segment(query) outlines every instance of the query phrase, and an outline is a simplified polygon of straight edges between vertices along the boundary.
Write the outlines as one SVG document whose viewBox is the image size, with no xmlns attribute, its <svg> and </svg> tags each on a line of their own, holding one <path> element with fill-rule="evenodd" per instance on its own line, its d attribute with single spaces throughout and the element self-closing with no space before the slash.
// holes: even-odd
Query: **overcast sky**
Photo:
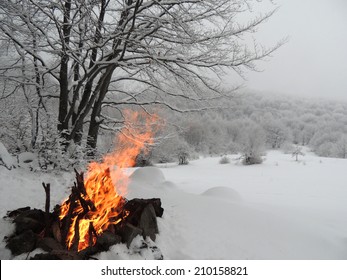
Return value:
<svg viewBox="0 0 347 280">
<path fill-rule="evenodd" d="M 271 45 L 281 38 L 288 36 L 290 40 L 276 52 L 267 62 L 258 64 L 264 71 L 260 73 L 248 73 L 246 85 L 254 90 L 305 96 L 325 97 L 331 99 L 342 99 L 347 100 L 347 0 L 274 0 L 281 7 L 278 11 L 261 29 L 257 35 L 260 41 L 266 45 Z"/>
</svg>

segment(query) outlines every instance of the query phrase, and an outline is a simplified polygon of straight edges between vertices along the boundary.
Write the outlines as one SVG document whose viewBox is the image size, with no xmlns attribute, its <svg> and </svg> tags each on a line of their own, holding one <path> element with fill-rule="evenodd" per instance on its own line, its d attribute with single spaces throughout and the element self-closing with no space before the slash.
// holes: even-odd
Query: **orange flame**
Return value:
<svg viewBox="0 0 347 280">
<path fill-rule="evenodd" d="M 66 244 L 69 250 L 78 239 L 77 251 L 79 251 L 95 244 L 97 236 L 107 229 L 112 224 L 116 224 L 120 222 L 124 216 L 122 210 L 125 200 L 122 196 L 126 194 L 128 181 L 128 177 L 122 170 L 122 168 L 131 167 L 135 165 L 137 155 L 141 152 L 146 152 L 148 145 L 153 144 L 153 137 L 159 127 L 159 117 L 156 115 L 151 115 L 127 110 L 123 112 L 125 119 L 125 125 L 118 135 L 116 143 L 118 148 L 111 153 L 105 156 L 102 163 L 91 162 L 88 167 L 88 171 L 84 180 L 85 193 L 81 194 L 82 199 L 68 199 L 60 206 L 60 217 L 61 222 L 66 216 L 70 215 L 71 221 L 66 239 Z M 82 204 L 81 200 L 87 202 L 87 206 Z M 111 178 L 114 178 L 114 185 Z"/>
</svg>

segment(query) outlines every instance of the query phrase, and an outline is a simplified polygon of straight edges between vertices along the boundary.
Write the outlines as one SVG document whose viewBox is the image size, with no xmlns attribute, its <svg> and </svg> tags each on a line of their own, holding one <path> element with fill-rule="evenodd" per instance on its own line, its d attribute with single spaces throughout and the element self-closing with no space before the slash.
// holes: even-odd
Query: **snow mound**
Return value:
<svg viewBox="0 0 347 280">
<path fill-rule="evenodd" d="M 208 196 L 213 197 L 230 200 L 233 201 L 238 201 L 242 200 L 242 199 L 238 192 L 232 189 L 232 188 L 222 186 L 218 186 L 209 189 L 202 193 L 203 196 Z"/>
<path fill-rule="evenodd" d="M 33 153 L 29 152 L 24 152 L 18 155 L 18 159 L 19 163 L 30 163 L 36 160 L 37 160 L 37 156 Z"/>
<path fill-rule="evenodd" d="M 159 168 L 153 167 L 143 167 L 135 170 L 130 177 L 131 181 L 134 182 L 144 184 L 151 186 L 156 186 L 166 181 L 163 173 Z"/>
<path fill-rule="evenodd" d="M 29 152 L 24 152 L 18 155 L 18 160 L 19 166 L 26 168 L 32 169 L 36 167 L 38 167 L 38 158 L 36 154 Z"/>
<path fill-rule="evenodd" d="M 177 185 L 174 183 L 170 181 L 166 181 L 162 183 L 161 186 L 167 189 L 177 189 Z"/>
</svg>

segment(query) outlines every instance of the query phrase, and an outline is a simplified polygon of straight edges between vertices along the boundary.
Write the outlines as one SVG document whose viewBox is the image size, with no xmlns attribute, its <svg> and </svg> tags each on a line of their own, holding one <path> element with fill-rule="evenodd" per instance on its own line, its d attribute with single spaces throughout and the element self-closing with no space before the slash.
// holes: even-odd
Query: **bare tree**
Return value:
<svg viewBox="0 0 347 280">
<path fill-rule="evenodd" d="M 255 42 L 250 48 L 244 39 L 273 14 L 274 10 L 264 14 L 260 14 L 243 23 L 239 20 L 241 15 L 252 16 L 250 12 L 254 1 L 248 0 L 121 0 L 9 0 L 0 2 L 0 39 L 16 50 L 8 64 L 0 67 L 2 77 L 10 80 L 14 89 L 24 85 L 31 86 L 38 99 L 36 110 L 40 109 L 48 98 L 57 98 L 56 110 L 58 130 L 68 146 L 71 141 L 79 144 L 85 135 L 89 147 L 95 148 L 100 129 L 117 130 L 122 121 L 120 109 L 124 106 L 135 106 L 146 110 L 151 105 L 161 105 L 180 112 L 192 110 L 199 110 L 213 106 L 212 101 L 227 96 L 220 84 L 221 78 L 227 69 L 232 69 L 241 75 L 245 68 L 254 69 L 254 62 L 268 56 L 282 44 L 280 43 L 267 49 Z M 22 74 L 13 75 L 13 68 L 21 69 Z M 23 79 L 23 73 L 33 73 L 30 77 Z M 40 126 L 33 123 L 34 131 Z"/>
<path fill-rule="evenodd" d="M 303 151 L 302 152 L 302 147 L 297 145 L 296 145 L 292 152 L 292 157 L 295 157 L 295 161 L 298 161 L 299 157 L 299 156 L 303 156 L 305 155 Z"/>
</svg>

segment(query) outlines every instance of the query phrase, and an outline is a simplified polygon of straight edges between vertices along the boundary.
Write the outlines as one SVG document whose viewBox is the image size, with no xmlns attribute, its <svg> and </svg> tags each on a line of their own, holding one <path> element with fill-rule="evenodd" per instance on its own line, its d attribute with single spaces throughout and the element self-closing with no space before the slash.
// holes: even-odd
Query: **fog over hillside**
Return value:
<svg viewBox="0 0 347 280">
<path fill-rule="evenodd" d="M 191 155 L 198 154 L 210 155 L 241 152 L 246 149 L 250 139 L 257 139 L 259 148 L 263 153 L 268 149 L 281 149 L 290 153 L 297 145 L 308 147 L 319 156 L 343 158 L 347 158 L 347 103 L 330 100 L 307 98 L 300 98 L 281 95 L 253 93 L 242 93 L 223 103 L 223 109 L 202 112 L 198 113 L 176 114 L 169 112 L 162 112 L 163 117 L 168 119 L 168 123 L 175 123 L 175 127 L 166 126 L 167 134 L 176 135 L 162 142 L 154 152 L 154 157 L 164 162 L 166 157 L 180 149 L 186 149 Z"/>
</svg>

